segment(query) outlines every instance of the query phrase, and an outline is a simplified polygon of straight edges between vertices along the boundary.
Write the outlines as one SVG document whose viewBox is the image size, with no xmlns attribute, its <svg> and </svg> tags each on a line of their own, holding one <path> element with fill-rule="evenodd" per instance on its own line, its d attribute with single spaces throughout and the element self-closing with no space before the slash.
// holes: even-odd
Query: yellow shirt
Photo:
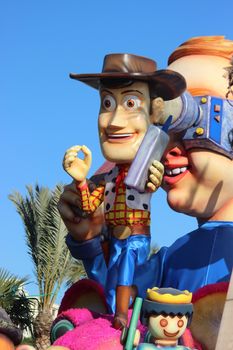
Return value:
<svg viewBox="0 0 233 350">
<path fill-rule="evenodd" d="M 122 180 L 116 190 L 116 195 L 113 206 L 109 211 L 105 211 L 105 220 L 107 225 L 117 226 L 120 225 L 130 226 L 135 225 L 150 226 L 150 212 L 146 210 L 142 210 L 129 208 L 126 204 L 126 189 Z M 87 184 L 79 188 L 81 194 L 82 206 L 82 211 L 94 212 L 103 201 L 104 199 L 104 193 L 105 189 L 104 185 L 98 187 L 90 194 Z"/>
</svg>

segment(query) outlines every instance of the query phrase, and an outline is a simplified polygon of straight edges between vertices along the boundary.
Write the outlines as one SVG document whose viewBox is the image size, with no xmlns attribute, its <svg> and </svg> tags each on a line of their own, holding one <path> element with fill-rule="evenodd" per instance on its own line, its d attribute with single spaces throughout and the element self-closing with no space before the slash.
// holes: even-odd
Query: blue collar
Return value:
<svg viewBox="0 0 233 350">
<path fill-rule="evenodd" d="M 214 228 L 221 226 L 231 226 L 231 227 L 233 226 L 233 222 L 231 221 L 207 221 L 203 223 L 200 223 L 198 227 L 207 229 Z"/>
</svg>

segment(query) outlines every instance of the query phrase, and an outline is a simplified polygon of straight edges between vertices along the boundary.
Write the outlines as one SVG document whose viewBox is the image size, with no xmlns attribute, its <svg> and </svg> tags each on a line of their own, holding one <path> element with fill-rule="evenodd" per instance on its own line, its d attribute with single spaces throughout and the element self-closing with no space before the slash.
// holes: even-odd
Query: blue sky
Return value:
<svg viewBox="0 0 233 350">
<path fill-rule="evenodd" d="M 108 53 L 115 52 L 139 54 L 153 58 L 157 61 L 159 68 L 165 68 L 169 54 L 179 45 L 190 37 L 205 35 L 223 35 L 233 40 L 232 15 L 232 1 L 224 0 L 217 2 L 209 1 L 157 0 L 84 0 L 33 0 L 1 0 L 0 5 L 0 92 L 1 98 L 0 107 L 1 129 L 0 218 L 1 226 L 0 243 L 1 249 L 0 266 L 19 275 L 29 275 L 32 282 L 34 281 L 31 261 L 27 254 L 23 225 L 13 205 L 8 199 L 8 195 L 15 189 L 25 194 L 25 185 L 38 183 L 52 189 L 58 182 L 69 183 L 70 179 L 61 166 L 64 151 L 74 144 L 86 144 L 93 152 L 92 173 L 103 163 L 98 140 L 97 127 L 97 119 L 99 104 L 98 93 L 93 89 L 69 78 L 69 72 L 86 73 L 101 72 L 103 57 Z M 153 239 L 159 246 L 171 244 L 178 237 L 196 227 L 195 219 L 174 212 L 167 206 L 165 193 L 160 189 L 154 196 L 152 204 Z M 36 285 L 32 283 L 29 289 L 32 294 L 37 292 Z"/>
</svg>

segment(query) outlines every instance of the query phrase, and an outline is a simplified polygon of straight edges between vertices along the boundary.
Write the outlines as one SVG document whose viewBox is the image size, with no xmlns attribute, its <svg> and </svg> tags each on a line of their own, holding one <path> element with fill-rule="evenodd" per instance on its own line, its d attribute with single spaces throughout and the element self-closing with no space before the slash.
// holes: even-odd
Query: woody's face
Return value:
<svg viewBox="0 0 233 350">
<path fill-rule="evenodd" d="M 105 158 L 110 161 L 118 163 L 131 163 L 134 158 L 139 147 L 150 123 L 150 98 L 148 84 L 141 82 L 136 82 L 131 85 L 126 87 L 114 89 L 105 88 L 101 88 L 100 92 L 101 104 L 98 122 L 100 142 L 102 151 Z"/>
</svg>

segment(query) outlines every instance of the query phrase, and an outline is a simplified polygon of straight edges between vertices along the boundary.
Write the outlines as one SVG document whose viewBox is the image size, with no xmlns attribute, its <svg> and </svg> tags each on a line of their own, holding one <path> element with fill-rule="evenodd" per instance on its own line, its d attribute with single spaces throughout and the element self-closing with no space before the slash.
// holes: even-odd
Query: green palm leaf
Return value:
<svg viewBox="0 0 233 350">
<path fill-rule="evenodd" d="M 23 330 L 27 328 L 32 331 L 31 325 L 32 319 L 33 305 L 31 301 L 25 294 L 24 289 L 23 289 L 27 281 L 27 277 L 21 278 L 17 276 L 12 274 L 8 271 L 0 267 L 0 306 L 6 310 L 10 317 L 13 323 L 20 327 Z"/>
<path fill-rule="evenodd" d="M 43 328 L 47 327 L 51 320 L 51 311 L 59 290 L 64 282 L 68 281 L 69 284 L 79 279 L 79 277 L 84 275 L 84 270 L 80 262 L 74 262 L 65 243 L 65 237 L 67 234 L 67 230 L 63 222 L 57 209 L 57 203 L 63 190 L 63 185 L 57 185 L 53 191 L 37 185 L 33 188 L 27 185 L 27 193 L 24 198 L 20 193 L 15 192 L 8 197 L 14 204 L 23 222 L 25 230 L 27 249 L 33 263 L 34 272 L 38 286 L 38 292 L 39 314 L 37 318 L 37 323 L 40 323 L 40 328 L 34 331 L 38 336 L 43 334 Z M 45 329 L 44 334 L 48 331 Z M 40 342 L 40 346 L 42 350 L 42 346 Z"/>
</svg>

